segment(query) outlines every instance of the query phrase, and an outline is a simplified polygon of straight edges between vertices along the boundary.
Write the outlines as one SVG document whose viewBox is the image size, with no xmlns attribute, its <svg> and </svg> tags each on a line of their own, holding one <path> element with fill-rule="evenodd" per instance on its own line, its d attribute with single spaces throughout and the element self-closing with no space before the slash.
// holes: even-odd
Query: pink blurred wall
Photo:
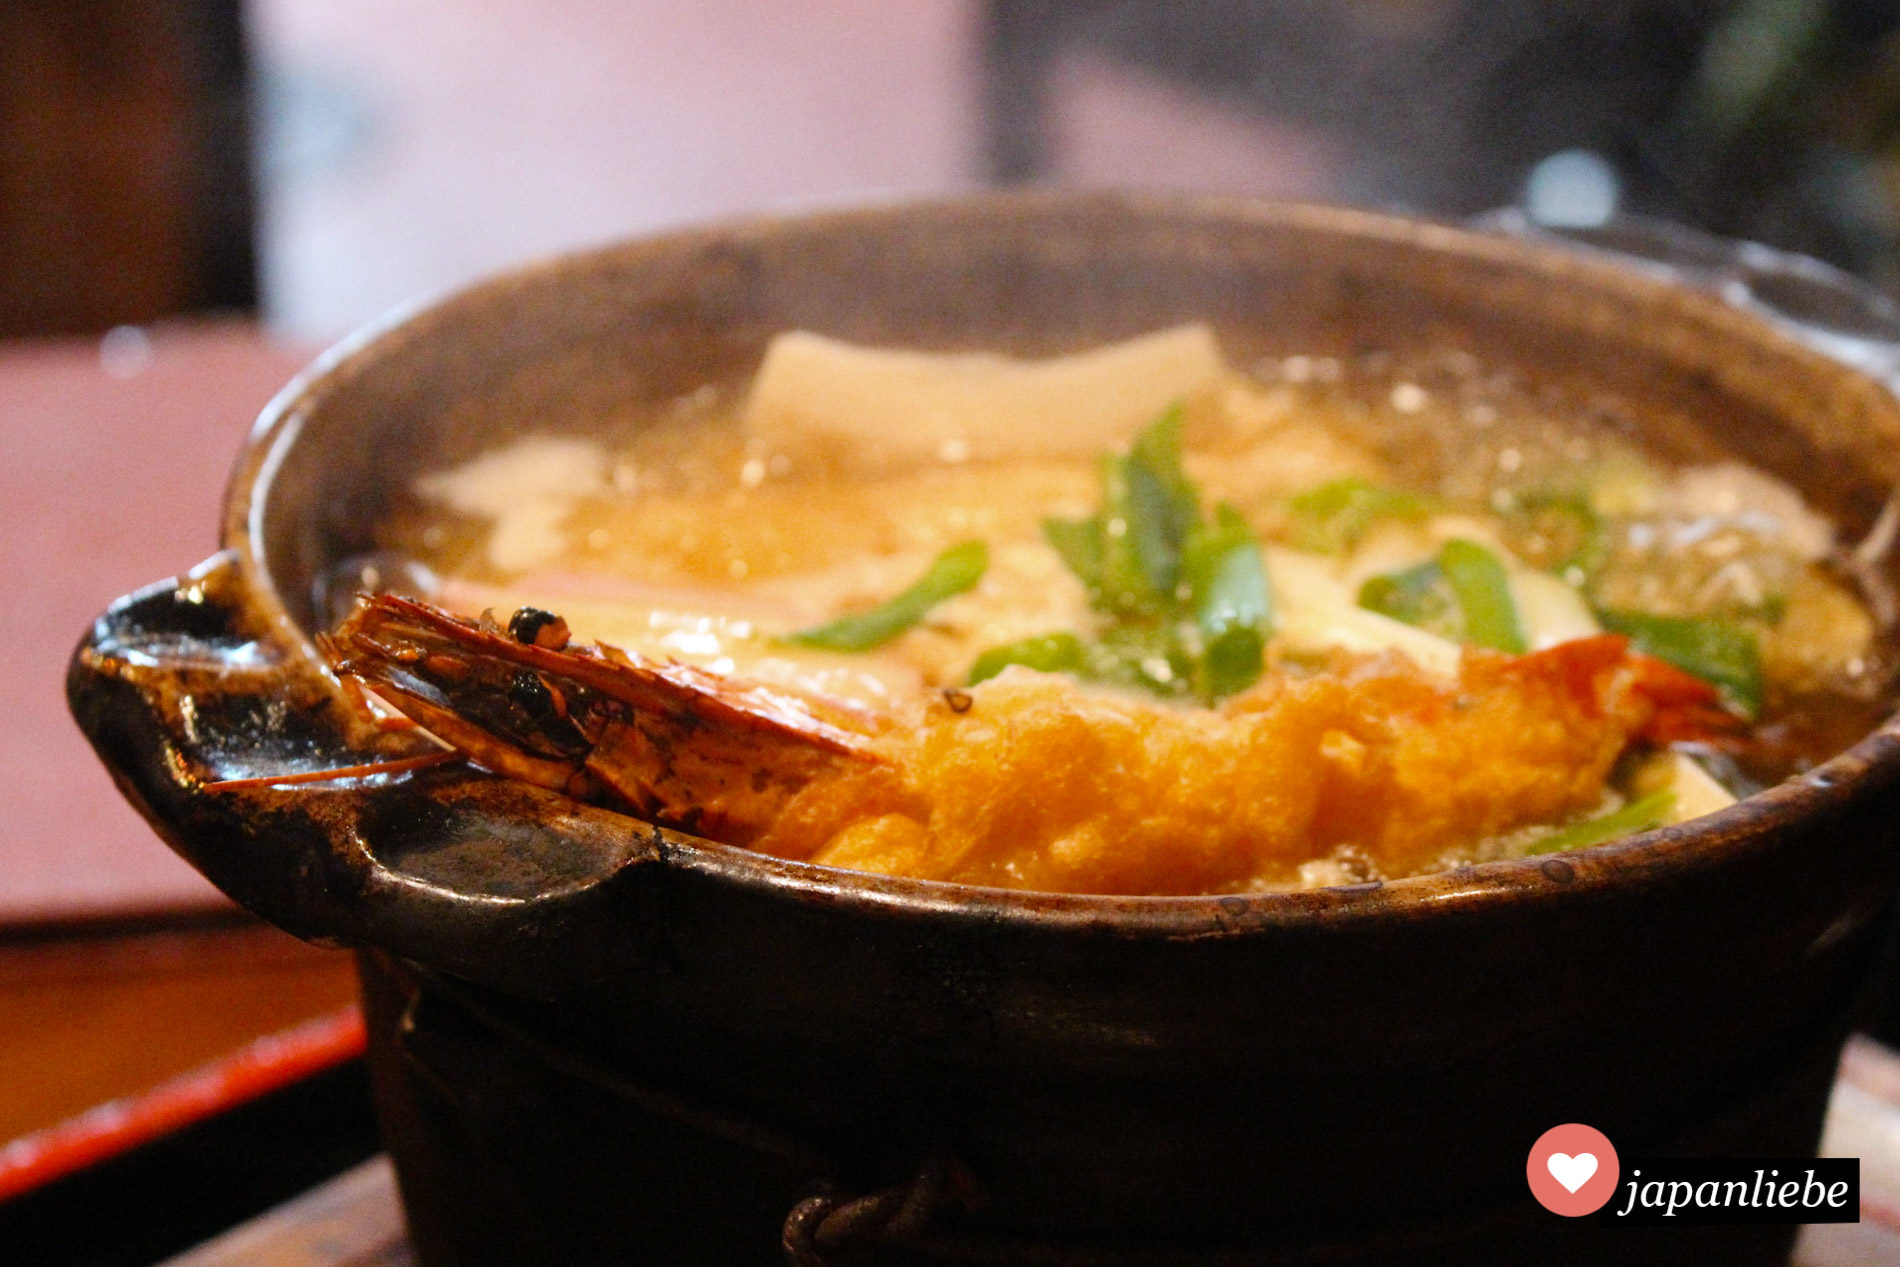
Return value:
<svg viewBox="0 0 1900 1267">
<path fill-rule="evenodd" d="M 279 327 L 315 337 L 336 334 L 415 293 L 459 283 L 515 259 L 680 222 L 730 215 L 788 202 L 951 190 L 972 184 L 977 176 L 976 6 L 968 0 L 580 0 L 487 0 L 477 6 L 442 0 L 254 0 L 252 37 L 279 137 L 298 151 L 266 176 L 261 238 L 266 308 Z"/>
</svg>

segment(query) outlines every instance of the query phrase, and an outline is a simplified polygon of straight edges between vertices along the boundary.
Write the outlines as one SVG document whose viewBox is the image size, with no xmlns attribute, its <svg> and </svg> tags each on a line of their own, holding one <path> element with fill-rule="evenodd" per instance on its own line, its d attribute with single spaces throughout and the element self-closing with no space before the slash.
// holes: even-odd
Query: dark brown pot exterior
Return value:
<svg viewBox="0 0 1900 1267">
<path fill-rule="evenodd" d="M 1415 1125 L 1407 1113 L 1386 1126 L 1355 1177 L 1360 1201 L 1328 1226 L 1300 1216 L 1269 1229 L 1245 1228 L 1245 1219 L 1293 1202 L 1244 1196 L 1238 1218 L 1215 1216 L 1207 1194 L 1169 1194 L 1196 1214 L 1173 1233 L 999 1229 L 993 1211 L 946 1199 L 919 1233 L 899 1237 L 877 1229 L 803 1259 L 784 1253 L 786 1215 L 828 1189 L 800 1144 L 754 1117 L 630 1080 L 624 1068 L 590 1067 L 496 1008 L 498 998 L 472 1000 L 464 985 L 443 990 L 411 967 L 371 954 L 362 961 L 379 1119 L 401 1177 L 413 1243 L 422 1262 L 443 1267 L 518 1267 L 523 1264 L 655 1262 L 714 1265 L 778 1262 L 1042 1264 L 1081 1267 L 1289 1267 L 1294 1264 L 1659 1264 L 1664 1263 L 1785 1264 L 1795 1228 L 1767 1227 L 1627 1230 L 1549 1216 L 1524 1194 L 1521 1156 L 1511 1184 L 1469 1192 L 1421 1217 L 1395 1220 L 1374 1204 L 1409 1178 L 1400 1169 L 1436 1143 L 1435 1168 L 1457 1166 L 1464 1157 L 1442 1137 L 1403 1143 Z M 1816 1032 L 1794 1064 L 1755 1081 L 1744 1098 L 1691 1130 L 1646 1143 L 1658 1152 L 1686 1155 L 1799 1155 L 1809 1152 L 1834 1074 L 1839 1032 Z M 1081 1169 L 1089 1176 L 1113 1171 L 1154 1143 L 1139 1130 Z M 863 1179 L 852 1193 L 914 1190 L 911 1175 L 892 1171 Z M 1299 1127 L 1307 1137 L 1326 1138 L 1333 1129 L 1327 1106 L 1316 1104 Z M 1255 1160 L 1244 1153 L 1226 1160 L 1251 1174 Z M 1247 1141 L 1250 1154 L 1274 1148 L 1263 1139 Z M 1185 1184 L 1195 1176 L 1168 1174 L 1163 1185 Z"/>
<path fill-rule="evenodd" d="M 1819 770 L 1696 824 L 1585 853 L 1315 893 L 1191 899 L 1104 899 L 1008 894 L 826 871 L 711 845 L 464 771 L 370 784 L 205 792 L 206 778 L 344 764 L 386 742 L 357 730 L 306 640 L 310 585 L 325 564 L 370 546 L 368 526 L 419 469 L 470 454 L 527 419 L 582 433 L 623 425 L 629 405 L 748 373 L 771 332 L 792 326 L 915 346 L 1076 347 L 1192 316 L 1212 319 L 1232 354 L 1462 346 L 1544 383 L 1593 385 L 1630 403 L 1659 445 L 1686 456 L 1737 450 L 1797 483 L 1853 531 L 1870 523 L 1900 468 L 1900 411 L 1891 395 L 1756 312 L 1586 254 L 1364 213 L 1236 202 L 1027 195 L 749 223 L 561 261 L 477 289 L 334 353 L 274 404 L 233 481 L 224 556 L 112 608 L 80 646 L 68 682 L 74 713 L 128 795 L 183 854 L 240 901 L 299 935 L 363 946 L 379 1093 L 425 1263 L 773 1261 L 789 1212 L 795 1261 L 829 1261 L 879 1239 L 903 1242 L 893 1261 L 1396 1261 L 1466 1253 L 1504 1261 L 1603 1261 L 1602 1232 L 1537 1210 L 1522 1183 L 1528 1147 L 1551 1124 L 1588 1121 L 1628 1153 L 1793 1154 L 1812 1149 L 1833 1061 L 1893 889 L 1900 739 L 1886 728 Z M 1716 1243 L 1622 1236 L 1617 1261 L 1705 1260 Z M 1786 1256 L 1786 1232 L 1736 1232 L 1723 1261 Z"/>
</svg>

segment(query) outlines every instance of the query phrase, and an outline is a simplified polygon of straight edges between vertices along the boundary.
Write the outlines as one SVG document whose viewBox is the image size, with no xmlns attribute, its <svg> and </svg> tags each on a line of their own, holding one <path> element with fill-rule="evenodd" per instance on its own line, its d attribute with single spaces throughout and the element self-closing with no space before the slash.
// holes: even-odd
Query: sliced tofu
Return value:
<svg viewBox="0 0 1900 1267">
<path fill-rule="evenodd" d="M 1505 555 L 1508 580 L 1527 647 L 1534 652 L 1568 641 L 1593 636 L 1603 631 L 1581 594 L 1560 578 L 1524 567 Z"/>
<path fill-rule="evenodd" d="M 1714 812 L 1736 802 L 1736 798 L 1692 757 L 1679 751 L 1668 754 L 1673 760 L 1672 787 L 1676 794 L 1675 822 L 1682 822 Z"/>
<path fill-rule="evenodd" d="M 1692 756 L 1681 751 L 1666 751 L 1647 759 L 1637 771 L 1633 780 L 1634 790 L 1643 795 L 1665 790 L 1674 792 L 1675 802 L 1670 823 L 1681 823 L 1712 813 L 1735 803 L 1737 799 Z"/>
<path fill-rule="evenodd" d="M 769 452 L 811 456 L 825 463 L 884 473 L 934 463 L 1034 457 L 1088 458 L 1128 439 L 1173 403 L 1212 394 L 1222 383 L 1227 370 L 1210 326 L 1196 322 L 1066 356 L 1031 361 L 989 353 L 935 353 L 862 347 L 801 330 L 780 335 L 771 342 L 744 409 L 748 437 Z"/>
<path fill-rule="evenodd" d="M 560 557 L 566 543 L 561 526 L 577 499 L 601 493 L 607 488 L 608 457 L 596 441 L 574 437 L 530 435 L 455 467 L 423 476 L 414 484 L 418 495 L 458 513 L 488 518 L 494 523 L 486 547 L 491 566 L 508 573 L 550 565 Z"/>
</svg>

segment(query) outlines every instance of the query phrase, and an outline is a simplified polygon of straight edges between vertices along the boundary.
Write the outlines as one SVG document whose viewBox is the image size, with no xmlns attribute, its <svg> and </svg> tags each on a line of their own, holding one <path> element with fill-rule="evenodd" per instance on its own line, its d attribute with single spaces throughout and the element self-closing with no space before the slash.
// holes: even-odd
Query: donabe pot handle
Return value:
<svg viewBox="0 0 1900 1267">
<path fill-rule="evenodd" d="M 1473 228 L 1617 257 L 1620 262 L 1677 283 L 1712 292 L 1732 304 L 1753 311 L 1820 352 L 1858 368 L 1900 393 L 1900 305 L 1871 285 L 1821 260 L 1751 242 L 1724 238 L 1671 221 L 1641 216 L 1614 216 L 1598 225 L 1541 225 L 1513 207 L 1486 213 L 1470 221 Z"/>
<path fill-rule="evenodd" d="M 648 825 L 473 769 L 459 760 L 425 770 L 301 783 L 272 782 L 282 776 L 334 771 L 441 751 L 422 734 L 382 732 L 353 709 L 334 678 L 296 631 L 270 628 L 249 597 L 254 587 L 235 555 L 226 551 L 185 575 L 121 598 L 93 623 L 70 662 L 66 688 L 72 714 L 121 789 L 171 846 L 231 897 L 274 924 L 309 940 L 367 944 L 489 984 L 525 993 L 598 979 L 614 964 L 639 961 L 616 937 L 653 938 L 625 915 L 664 871 L 664 842 Z"/>
<path fill-rule="evenodd" d="M 148 586 L 113 603 L 89 628 L 69 662 L 66 686 L 70 712 L 122 791 L 172 847 L 236 900 L 302 937 L 321 940 L 338 934 L 336 911 L 287 877 L 309 869 L 309 859 L 297 855 L 316 844 L 319 833 L 283 821 L 270 797 L 226 796 L 206 788 L 217 780 L 373 759 L 352 746 L 335 712 L 334 690 L 308 658 L 258 627 L 244 600 L 245 587 L 236 557 L 227 550 L 182 576 Z"/>
</svg>

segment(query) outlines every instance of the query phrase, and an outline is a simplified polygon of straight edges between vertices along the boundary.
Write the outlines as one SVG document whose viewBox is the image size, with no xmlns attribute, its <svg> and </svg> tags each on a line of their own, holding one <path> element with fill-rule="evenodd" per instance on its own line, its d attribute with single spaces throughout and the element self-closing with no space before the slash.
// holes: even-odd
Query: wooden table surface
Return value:
<svg viewBox="0 0 1900 1267">
<path fill-rule="evenodd" d="M 345 952 L 315 948 L 262 924 L 220 920 L 189 926 L 0 942 L 0 1145 L 75 1117 L 96 1105 L 138 1094 L 236 1050 L 256 1038 L 352 1004 L 357 992 L 352 960 Z"/>
<path fill-rule="evenodd" d="M 393 1169 L 387 1158 L 379 1157 L 354 1169 L 267 1214 L 159 1267 L 414 1267 L 407 1243 Z"/>
</svg>

